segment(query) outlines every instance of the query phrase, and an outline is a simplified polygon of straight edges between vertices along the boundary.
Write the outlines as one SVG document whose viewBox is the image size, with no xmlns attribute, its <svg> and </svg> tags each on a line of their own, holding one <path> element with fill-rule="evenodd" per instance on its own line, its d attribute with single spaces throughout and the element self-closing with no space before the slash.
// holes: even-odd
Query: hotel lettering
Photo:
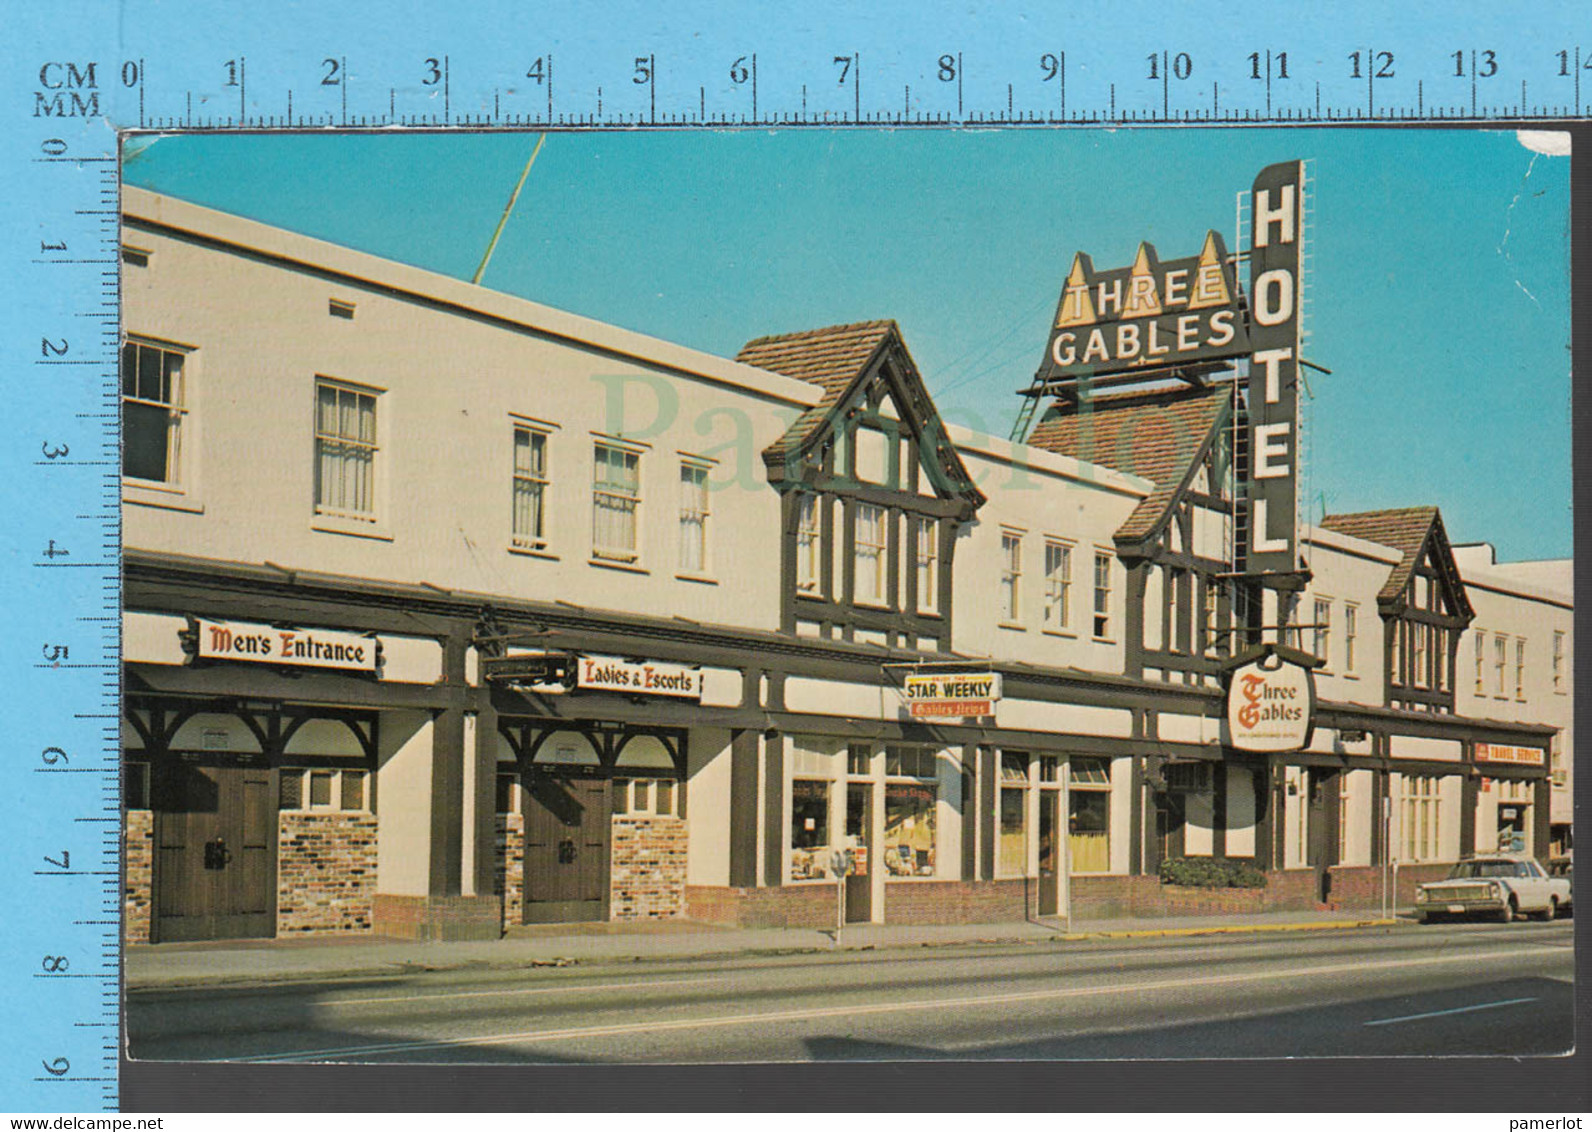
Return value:
<svg viewBox="0 0 1592 1132">
<path fill-rule="evenodd" d="M 1250 266 L 1250 330 L 1251 360 L 1247 390 L 1250 431 L 1250 533 L 1247 568 L 1254 574 L 1287 573 L 1296 570 L 1296 505 L 1298 374 L 1300 339 L 1299 308 L 1300 296 L 1299 277 L 1304 181 L 1302 161 L 1289 161 L 1264 168 L 1253 182 Z"/>
</svg>

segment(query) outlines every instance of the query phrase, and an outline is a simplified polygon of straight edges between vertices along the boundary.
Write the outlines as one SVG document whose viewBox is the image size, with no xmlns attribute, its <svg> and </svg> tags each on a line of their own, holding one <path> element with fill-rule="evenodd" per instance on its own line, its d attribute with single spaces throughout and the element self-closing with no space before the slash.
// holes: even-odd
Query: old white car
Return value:
<svg viewBox="0 0 1592 1132">
<path fill-rule="evenodd" d="M 1423 923 L 1446 916 L 1488 915 L 1507 922 L 1528 914 L 1541 919 L 1552 919 L 1571 904 L 1570 882 L 1562 877 L 1550 877 L 1535 860 L 1525 856 L 1499 854 L 1468 858 L 1455 864 L 1444 881 L 1417 886 L 1416 895 L 1416 916 Z"/>
</svg>

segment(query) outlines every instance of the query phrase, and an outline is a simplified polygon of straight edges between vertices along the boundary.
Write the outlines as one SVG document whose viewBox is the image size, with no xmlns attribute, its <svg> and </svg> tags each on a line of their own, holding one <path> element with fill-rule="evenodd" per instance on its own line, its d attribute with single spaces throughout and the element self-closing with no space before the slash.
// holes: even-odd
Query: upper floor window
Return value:
<svg viewBox="0 0 1592 1132">
<path fill-rule="evenodd" d="M 1505 673 L 1507 661 L 1507 639 L 1502 635 L 1495 635 L 1494 640 L 1495 657 L 1494 661 L 1495 671 L 1495 695 L 1502 698 L 1505 694 Z"/>
<path fill-rule="evenodd" d="M 820 588 L 820 555 L 821 533 L 818 500 L 816 496 L 809 494 L 802 494 L 797 497 L 796 568 L 796 584 L 799 592 L 814 593 Z"/>
<path fill-rule="evenodd" d="M 375 390 L 321 378 L 316 381 L 316 426 L 315 509 L 320 512 L 373 520 L 376 510 L 375 483 L 377 455 L 377 394 Z"/>
<path fill-rule="evenodd" d="M 1356 670 L 1357 656 L 1358 605 L 1346 602 L 1344 613 L 1344 664 L 1346 673 L 1352 673 Z"/>
<path fill-rule="evenodd" d="M 938 607 L 938 534 L 936 521 L 929 519 L 920 519 L 913 521 L 916 528 L 916 589 L 917 607 L 920 612 L 934 612 Z"/>
<path fill-rule="evenodd" d="M 638 452 L 598 441 L 594 447 L 593 512 L 593 557 L 634 563 L 639 557 L 638 514 L 641 496 Z"/>
<path fill-rule="evenodd" d="M 1201 626 L 1203 649 L 1207 654 L 1219 651 L 1223 643 L 1219 631 L 1219 611 L 1220 593 L 1219 584 L 1213 579 L 1205 578 L 1202 587 L 1202 595 Z"/>
<path fill-rule="evenodd" d="M 1097 551 L 1094 562 L 1094 594 L 1092 631 L 1095 638 L 1108 638 L 1110 631 L 1111 590 L 1111 555 Z"/>
<path fill-rule="evenodd" d="M 879 604 L 885 600 L 886 532 L 886 510 L 881 506 L 859 503 L 855 507 L 854 598 L 858 601 Z"/>
<path fill-rule="evenodd" d="M 1043 619 L 1046 628 L 1064 630 L 1071 626 L 1071 581 L 1072 565 L 1071 546 L 1058 541 L 1047 540 L 1045 547 L 1044 581 L 1045 585 Z"/>
<path fill-rule="evenodd" d="M 1476 695 L 1480 696 L 1485 695 L 1485 653 L 1486 633 L 1477 629 L 1475 639 L 1474 650 L 1474 690 Z"/>
<path fill-rule="evenodd" d="M 1525 700 L 1526 642 L 1525 638 L 1516 638 L 1514 645 L 1514 695 L 1517 700 Z"/>
<path fill-rule="evenodd" d="M 548 432 L 527 426 L 516 425 L 514 430 L 512 541 L 515 548 L 544 549 L 547 544 L 546 506 L 549 483 L 548 454 Z"/>
<path fill-rule="evenodd" d="M 683 462 L 680 467 L 679 569 L 686 574 L 704 574 L 708 569 L 708 525 L 709 521 L 708 466 L 699 463 Z"/>
<path fill-rule="evenodd" d="M 1318 598 L 1314 601 L 1312 654 L 1326 663 L 1330 663 L 1331 623 L 1332 606 L 1329 599 Z"/>
<path fill-rule="evenodd" d="M 1555 630 L 1552 635 L 1551 674 L 1552 687 L 1555 692 L 1564 692 L 1563 674 L 1564 666 L 1565 639 L 1566 635 L 1563 631 Z"/>
<path fill-rule="evenodd" d="M 1297 648 L 1303 647 L 1298 620 L 1299 597 L 1298 593 L 1279 592 L 1277 597 L 1278 605 L 1278 642 Z"/>
<path fill-rule="evenodd" d="M 1411 683 L 1417 687 L 1426 687 L 1429 679 L 1428 656 L 1428 648 L 1432 627 L 1411 622 L 1408 627 L 1412 637 L 1412 665 L 1413 669 Z"/>
<path fill-rule="evenodd" d="M 1015 623 L 1019 621 L 1020 615 L 1021 581 L 1021 535 L 1004 531 L 1001 536 L 1001 556 L 1000 603 L 999 615 L 1002 622 Z"/>
<path fill-rule="evenodd" d="M 174 485 L 180 482 L 181 446 L 185 408 L 184 372 L 187 353 L 175 348 L 130 340 L 123 344 L 121 355 L 121 382 L 123 421 L 123 476 Z"/>
</svg>

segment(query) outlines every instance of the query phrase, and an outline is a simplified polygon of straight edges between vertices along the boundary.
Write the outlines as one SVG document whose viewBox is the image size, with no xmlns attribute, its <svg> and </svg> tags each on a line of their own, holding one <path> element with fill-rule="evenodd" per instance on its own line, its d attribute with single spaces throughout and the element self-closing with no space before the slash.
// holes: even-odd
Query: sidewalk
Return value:
<svg viewBox="0 0 1592 1132">
<path fill-rule="evenodd" d="M 1074 922 L 1072 933 L 1054 919 L 966 925 L 849 925 L 841 932 L 792 928 L 737 929 L 683 921 L 518 927 L 501 940 L 444 943 L 404 941 L 381 937 L 185 943 L 129 947 L 123 952 L 127 988 L 137 990 L 229 983 L 268 983 L 414 974 L 428 971 L 505 969 L 637 961 L 1017 942 L 1036 944 L 1235 933 L 1285 932 L 1392 926 L 1402 921 L 1340 911 Z"/>
</svg>

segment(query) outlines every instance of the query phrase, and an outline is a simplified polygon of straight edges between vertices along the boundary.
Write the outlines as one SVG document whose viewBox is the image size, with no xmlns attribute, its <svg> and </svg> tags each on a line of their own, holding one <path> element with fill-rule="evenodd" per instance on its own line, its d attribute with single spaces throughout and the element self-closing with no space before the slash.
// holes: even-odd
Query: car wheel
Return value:
<svg viewBox="0 0 1592 1132">
<path fill-rule="evenodd" d="M 1557 896 L 1550 896 L 1549 902 L 1546 908 L 1539 914 L 1538 918 L 1544 921 L 1552 921 L 1557 918 L 1558 912 L 1558 900 Z"/>
<path fill-rule="evenodd" d="M 1519 913 L 1517 899 L 1511 895 L 1506 904 L 1499 913 L 1499 921 L 1506 924 L 1511 922 L 1518 918 Z"/>
<path fill-rule="evenodd" d="M 1418 910 L 1415 914 L 1415 918 L 1418 923 L 1424 925 L 1432 922 L 1432 916 L 1427 912 L 1423 910 Z"/>
</svg>

